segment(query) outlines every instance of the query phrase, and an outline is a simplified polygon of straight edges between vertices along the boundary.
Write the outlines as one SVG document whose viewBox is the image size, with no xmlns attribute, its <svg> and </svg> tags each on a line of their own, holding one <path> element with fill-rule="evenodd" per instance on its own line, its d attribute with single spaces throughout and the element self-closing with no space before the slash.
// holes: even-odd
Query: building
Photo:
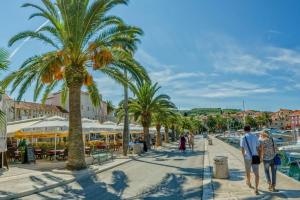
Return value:
<svg viewBox="0 0 300 200">
<path fill-rule="evenodd" d="M 6 107 L 6 113 L 7 121 L 9 122 L 23 120 L 36 118 L 43 117 L 59 116 L 63 117 L 68 118 L 68 111 L 59 106 L 49 105 L 45 105 L 38 103 L 29 102 L 21 101 L 16 101 L 10 98 L 9 96 L 5 95 L 4 98 L 5 103 Z"/>
<path fill-rule="evenodd" d="M 101 105 L 98 107 L 93 106 L 92 101 L 91 103 L 90 97 L 88 93 L 82 91 L 81 94 L 81 112 L 82 118 L 86 118 L 94 120 L 98 120 L 102 122 L 107 120 L 108 116 L 107 115 L 107 103 L 103 101 L 101 101 Z M 46 101 L 46 104 L 49 105 L 62 107 L 65 108 L 69 113 L 69 105 L 68 98 L 67 98 L 65 107 L 61 102 L 61 92 L 50 94 Z"/>
<path fill-rule="evenodd" d="M 294 129 L 299 129 L 300 127 L 300 110 L 295 110 L 295 112 L 294 110 L 290 116 L 291 124 L 291 128 Z"/>
<path fill-rule="evenodd" d="M 293 112 L 292 110 L 284 109 L 280 109 L 279 111 L 272 113 L 271 117 L 272 121 L 271 126 L 272 128 L 283 129 L 290 129 L 291 127 L 291 116 Z"/>
</svg>

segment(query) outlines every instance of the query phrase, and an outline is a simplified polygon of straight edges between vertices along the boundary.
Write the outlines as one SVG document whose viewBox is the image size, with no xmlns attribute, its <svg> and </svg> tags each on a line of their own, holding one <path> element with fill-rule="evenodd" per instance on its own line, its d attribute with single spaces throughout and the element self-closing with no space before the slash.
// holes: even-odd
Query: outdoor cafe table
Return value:
<svg viewBox="0 0 300 200">
<path fill-rule="evenodd" d="M 64 153 L 64 149 L 59 149 L 61 150 L 50 150 L 47 152 L 47 156 L 51 158 L 49 159 L 52 160 L 53 156 L 57 155 L 55 156 L 57 156 L 65 154 Z"/>
<path fill-rule="evenodd" d="M 42 159 L 42 149 L 34 149 L 35 156 L 41 159 Z"/>
</svg>

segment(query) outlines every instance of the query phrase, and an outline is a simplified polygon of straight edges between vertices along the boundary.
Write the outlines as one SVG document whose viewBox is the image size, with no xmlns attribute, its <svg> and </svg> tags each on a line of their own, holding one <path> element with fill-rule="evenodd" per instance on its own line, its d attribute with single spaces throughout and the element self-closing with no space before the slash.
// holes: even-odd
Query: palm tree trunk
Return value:
<svg viewBox="0 0 300 200">
<path fill-rule="evenodd" d="M 165 143 L 169 143 L 169 130 L 168 126 L 165 126 L 165 132 L 164 136 L 165 140 Z"/>
<path fill-rule="evenodd" d="M 173 125 L 171 126 L 172 134 L 172 140 L 174 143 L 175 139 L 175 126 Z"/>
<path fill-rule="evenodd" d="M 78 85 L 74 86 L 70 86 L 69 89 L 69 130 L 68 151 L 68 159 L 67 168 L 71 170 L 78 170 L 86 168 L 86 165 L 84 151 L 84 147 L 82 131 L 81 112 L 81 87 Z"/>
<path fill-rule="evenodd" d="M 126 156 L 127 156 L 128 147 L 129 133 L 129 127 L 128 110 L 128 87 L 126 84 L 124 87 L 124 113 L 125 111 L 124 121 L 123 138 L 123 155 Z M 124 74 L 127 79 L 127 72 L 125 69 Z"/>
<path fill-rule="evenodd" d="M 150 150 L 151 148 L 151 143 L 150 138 L 149 127 L 143 127 L 144 137 L 144 139 L 146 143 L 148 149 Z"/>
<path fill-rule="evenodd" d="M 156 138 L 156 146 L 161 146 L 162 145 L 161 142 L 161 134 L 160 129 L 161 131 L 161 126 L 162 125 L 158 124 L 156 126 L 157 133 Z"/>
</svg>

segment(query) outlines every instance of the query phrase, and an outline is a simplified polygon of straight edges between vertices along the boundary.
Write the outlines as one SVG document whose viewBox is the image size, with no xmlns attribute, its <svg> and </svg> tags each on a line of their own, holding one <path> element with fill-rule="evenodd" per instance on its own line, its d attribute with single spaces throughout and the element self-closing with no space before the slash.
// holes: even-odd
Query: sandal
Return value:
<svg viewBox="0 0 300 200">
<path fill-rule="evenodd" d="M 280 192 L 274 187 L 276 186 L 272 186 L 272 192 Z"/>
<path fill-rule="evenodd" d="M 253 187 L 250 182 L 246 182 L 246 184 L 249 188 L 253 188 Z"/>
<path fill-rule="evenodd" d="M 255 195 L 259 195 L 259 191 L 257 189 L 254 191 Z"/>
<path fill-rule="evenodd" d="M 269 184 L 268 190 L 271 192 L 273 189 L 273 188 L 272 184 Z"/>
</svg>

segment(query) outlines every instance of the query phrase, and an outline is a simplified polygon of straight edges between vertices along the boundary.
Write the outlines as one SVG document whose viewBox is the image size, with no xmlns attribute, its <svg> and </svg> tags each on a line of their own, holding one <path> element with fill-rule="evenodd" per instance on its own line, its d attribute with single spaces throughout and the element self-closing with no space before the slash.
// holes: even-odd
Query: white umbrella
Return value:
<svg viewBox="0 0 300 200">
<path fill-rule="evenodd" d="M 61 133 L 66 133 L 64 132 L 68 131 L 69 125 L 69 123 L 67 119 L 62 117 L 57 116 L 53 116 L 53 117 L 46 118 L 43 120 L 25 128 L 21 129 L 21 132 L 41 133 L 46 133 L 44 134 L 50 133 L 48 132 L 54 133 L 55 142 L 54 147 L 54 157 L 56 160 L 56 152 L 57 148 L 56 147 L 57 139 L 57 135 Z M 34 137 L 34 134 L 32 134 L 32 137 Z"/>
</svg>

